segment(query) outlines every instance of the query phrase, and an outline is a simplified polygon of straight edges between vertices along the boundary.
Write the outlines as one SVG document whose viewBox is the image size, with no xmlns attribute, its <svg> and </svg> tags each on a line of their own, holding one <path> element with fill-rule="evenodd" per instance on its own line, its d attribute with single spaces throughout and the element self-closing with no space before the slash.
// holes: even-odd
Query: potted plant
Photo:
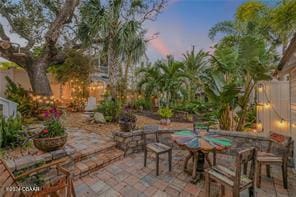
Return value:
<svg viewBox="0 0 296 197">
<path fill-rule="evenodd" d="M 172 110 L 168 107 L 162 107 L 164 108 L 160 108 L 158 112 L 161 118 L 160 123 L 163 124 L 167 125 L 170 124 L 171 120 L 170 119 L 173 115 L 173 114 Z"/>
<path fill-rule="evenodd" d="M 46 120 L 45 123 L 45 127 L 33 140 L 34 146 L 40 150 L 47 152 L 51 151 L 56 150 L 64 146 L 67 140 L 67 134 L 60 120 L 61 113 L 55 108 L 53 108 L 48 111 L 45 112 L 45 116 Z"/>
<path fill-rule="evenodd" d="M 137 120 L 135 115 L 130 112 L 123 112 L 125 113 L 121 113 L 119 117 L 119 124 L 121 131 L 126 132 L 133 131 L 131 130 L 135 129 L 136 125 L 136 120 Z"/>
</svg>

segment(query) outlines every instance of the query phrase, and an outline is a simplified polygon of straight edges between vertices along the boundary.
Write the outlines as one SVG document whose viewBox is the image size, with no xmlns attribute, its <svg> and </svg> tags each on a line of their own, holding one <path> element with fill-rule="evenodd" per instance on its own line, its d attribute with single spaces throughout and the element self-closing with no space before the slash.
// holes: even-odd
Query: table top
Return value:
<svg viewBox="0 0 296 197">
<path fill-rule="evenodd" d="M 190 150 L 191 151 L 203 151 L 207 152 L 214 151 L 214 150 L 221 151 L 231 147 L 232 143 L 232 141 L 222 136 L 215 134 L 211 134 L 207 132 L 203 131 L 201 131 L 197 134 L 192 131 L 188 130 L 183 130 L 185 131 L 179 131 L 172 134 L 172 138 L 174 142 L 178 145 Z"/>
</svg>

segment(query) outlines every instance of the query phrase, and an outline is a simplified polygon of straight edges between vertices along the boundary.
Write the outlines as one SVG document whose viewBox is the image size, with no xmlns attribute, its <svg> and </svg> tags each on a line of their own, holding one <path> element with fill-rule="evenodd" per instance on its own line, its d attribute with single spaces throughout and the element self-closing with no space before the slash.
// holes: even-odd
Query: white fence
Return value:
<svg viewBox="0 0 296 197">
<path fill-rule="evenodd" d="M 289 85 L 289 81 L 282 81 L 275 80 L 267 82 L 263 82 L 262 85 L 257 87 L 257 115 L 258 131 L 263 131 L 265 136 L 268 136 L 271 131 L 281 133 L 285 135 L 292 136 L 290 126 L 290 100 Z"/>
</svg>

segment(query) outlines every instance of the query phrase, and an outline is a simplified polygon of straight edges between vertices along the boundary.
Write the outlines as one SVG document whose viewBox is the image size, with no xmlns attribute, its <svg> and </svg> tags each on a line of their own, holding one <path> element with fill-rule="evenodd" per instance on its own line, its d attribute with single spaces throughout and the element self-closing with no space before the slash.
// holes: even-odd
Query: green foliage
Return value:
<svg viewBox="0 0 296 197">
<path fill-rule="evenodd" d="M 141 68 L 137 71 L 137 75 L 140 75 L 140 79 L 138 83 L 138 88 L 143 91 L 145 96 L 148 100 L 151 96 L 156 96 L 160 98 L 165 105 L 167 105 L 175 101 L 179 97 L 181 96 L 181 90 L 183 87 L 183 75 L 181 69 L 183 66 L 182 62 L 175 61 L 172 56 L 168 56 L 166 61 L 157 61 L 153 66 L 149 65 Z"/>
<path fill-rule="evenodd" d="M 118 101 L 109 100 L 105 99 L 107 100 L 102 101 L 98 107 L 97 106 L 97 111 L 103 114 L 107 122 L 116 122 L 118 120 L 120 112 L 121 112 L 121 103 Z"/>
<path fill-rule="evenodd" d="M 81 81 L 87 82 L 89 78 L 89 74 L 90 74 L 92 70 L 92 66 L 89 60 L 89 57 L 83 55 L 82 51 L 78 51 L 73 49 L 71 49 L 66 52 L 66 57 L 65 61 L 62 65 L 58 65 L 52 66 L 49 70 L 53 73 L 55 77 L 59 82 L 64 83 L 69 81 L 73 79 L 78 79 Z"/>
<path fill-rule="evenodd" d="M 8 62 L 0 62 L 0 70 L 6 70 L 12 68 L 16 68 L 21 69 L 21 67 L 20 67 L 16 64 L 12 62 L 6 61 Z"/>
<path fill-rule="evenodd" d="M 163 107 L 161 108 L 160 108 L 158 112 L 161 118 L 168 119 L 172 117 L 173 116 L 173 112 L 172 109 L 171 109 L 168 107 Z"/>
<path fill-rule="evenodd" d="M 151 110 L 152 106 L 151 100 L 149 99 L 141 98 L 136 100 L 134 105 L 136 109 Z"/>
<path fill-rule="evenodd" d="M 259 1 L 249 1 L 239 6 L 239 7 L 236 12 L 236 16 L 237 20 L 244 22 L 249 21 L 258 20 L 258 17 L 259 19 L 266 10 L 267 12 L 267 6 L 263 3 Z"/>
<path fill-rule="evenodd" d="M 14 147 L 21 144 L 25 139 L 24 135 L 23 134 L 21 118 L 19 117 L 13 118 L 15 117 L 10 117 L 6 119 L 4 117 L 0 117 L 0 148 Z"/>
<path fill-rule="evenodd" d="M 199 111 L 201 104 L 200 102 L 184 102 L 186 103 L 175 104 L 172 108 L 173 110 L 178 111 L 182 111 L 187 112 L 193 114 L 197 113 Z"/>
<path fill-rule="evenodd" d="M 29 117 L 33 115 L 36 109 L 36 105 L 30 97 L 28 91 L 23 88 L 20 84 L 15 84 L 10 78 L 6 76 L 5 78 L 7 82 L 7 85 L 5 93 L 8 99 L 13 101 L 17 103 L 18 105 L 18 110 L 22 115 L 24 117 Z"/>
<path fill-rule="evenodd" d="M 256 107 L 257 106 L 253 105 L 249 107 L 246 114 L 246 119 L 244 127 L 244 129 L 248 128 L 252 128 L 253 124 L 256 123 L 257 119 L 256 121 L 257 114 L 256 116 Z"/>
<path fill-rule="evenodd" d="M 43 131 L 42 135 L 39 136 L 44 138 L 48 137 L 52 137 L 63 136 L 65 134 L 65 130 L 61 122 L 58 118 L 50 118 L 50 119 L 46 121 L 45 125 L 45 129 Z"/>
<path fill-rule="evenodd" d="M 62 136 L 65 134 L 65 129 L 62 124 L 60 118 L 62 114 L 62 112 L 55 108 L 52 108 L 47 111 L 46 111 L 44 115 L 45 115 L 46 121 L 44 125 L 46 126 L 39 136 L 41 138 L 53 137 Z"/>
<path fill-rule="evenodd" d="M 184 55 L 183 53 L 184 60 L 183 62 L 184 64 L 181 69 L 181 73 L 183 76 L 186 87 L 186 93 L 182 93 L 189 101 L 194 100 L 196 96 L 195 94 L 202 91 L 202 83 L 201 78 L 204 73 L 204 71 L 208 65 L 208 58 L 209 54 L 203 50 L 199 50 L 196 54 L 194 46 L 191 51 L 187 51 Z"/>
</svg>

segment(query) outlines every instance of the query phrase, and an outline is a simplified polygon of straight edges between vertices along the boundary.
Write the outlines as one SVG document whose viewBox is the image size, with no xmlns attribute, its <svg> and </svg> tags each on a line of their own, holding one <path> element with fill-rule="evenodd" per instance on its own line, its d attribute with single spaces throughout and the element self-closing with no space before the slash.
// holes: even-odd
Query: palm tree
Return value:
<svg viewBox="0 0 296 197">
<path fill-rule="evenodd" d="M 123 103 L 126 101 L 128 85 L 128 76 L 131 66 L 141 63 L 139 62 L 145 57 L 146 47 L 146 42 L 144 38 L 145 31 L 144 31 L 139 23 L 135 21 L 131 21 L 129 22 L 124 24 L 121 30 L 120 36 L 123 36 L 119 39 L 123 41 L 120 42 L 121 45 L 120 47 L 121 53 L 121 59 L 124 65 L 123 66 L 123 72 L 121 78 L 120 92 L 122 92 L 123 99 Z"/>
<path fill-rule="evenodd" d="M 138 84 L 139 89 L 144 91 L 146 97 L 150 97 L 152 95 L 160 97 L 164 104 L 165 105 L 169 105 L 176 101 L 177 98 L 181 96 L 181 94 L 184 82 L 184 77 L 181 72 L 181 68 L 184 67 L 182 63 L 174 60 L 172 56 L 168 56 L 166 61 L 157 61 L 154 65 L 150 65 L 146 67 L 142 67 L 142 68 L 138 70 L 137 75 L 141 76 L 140 80 Z"/>
<path fill-rule="evenodd" d="M 209 32 L 209 38 L 213 40 L 218 33 L 225 33 L 228 37 L 223 38 L 229 39 L 230 36 L 233 39 L 237 39 L 241 36 L 246 35 L 255 35 L 264 39 L 274 46 L 282 46 L 282 52 L 283 54 L 289 42 L 293 35 L 296 31 L 296 2 L 293 0 L 284 0 L 279 2 L 280 3 L 273 7 L 271 7 L 263 2 L 259 1 L 249 1 L 243 4 L 238 8 L 236 13 L 236 17 L 234 21 L 225 21 L 218 23 L 211 28 Z"/>
<path fill-rule="evenodd" d="M 144 35 L 146 32 L 142 29 L 144 21 L 155 18 L 160 12 L 164 6 L 166 1 L 164 0 L 154 2 L 148 1 L 111 0 L 106 1 L 104 5 L 101 4 L 99 0 L 89 0 L 84 2 L 84 4 L 81 9 L 82 23 L 80 24 L 79 33 L 82 41 L 89 46 L 96 45 L 101 46 L 101 53 L 106 53 L 109 76 L 109 81 L 112 97 L 116 99 L 118 98 L 117 91 L 118 89 L 127 87 L 127 76 L 130 66 L 138 63 L 145 53 L 146 47 L 144 39 Z M 122 64 L 124 64 L 124 69 L 122 68 Z"/>
<path fill-rule="evenodd" d="M 149 64 L 147 66 L 143 66 L 136 71 L 136 75 L 139 76 L 139 80 L 137 84 L 139 90 L 142 90 L 146 99 L 150 99 L 152 95 L 153 96 L 159 95 L 158 94 L 160 91 L 161 93 L 161 87 L 160 83 L 162 76 L 159 68 L 153 65 Z"/>
<path fill-rule="evenodd" d="M 184 66 L 182 68 L 182 73 L 187 80 L 186 79 L 188 97 L 188 101 L 192 101 L 194 99 L 195 95 L 195 94 L 198 90 L 201 91 L 202 84 L 201 79 L 201 77 L 207 65 L 208 61 L 207 56 L 208 58 L 208 53 L 201 50 L 196 53 L 195 51 L 195 47 L 193 46 L 191 51 L 190 52 L 188 51 L 184 54 L 183 55 L 184 60 L 183 61 Z"/>
</svg>

